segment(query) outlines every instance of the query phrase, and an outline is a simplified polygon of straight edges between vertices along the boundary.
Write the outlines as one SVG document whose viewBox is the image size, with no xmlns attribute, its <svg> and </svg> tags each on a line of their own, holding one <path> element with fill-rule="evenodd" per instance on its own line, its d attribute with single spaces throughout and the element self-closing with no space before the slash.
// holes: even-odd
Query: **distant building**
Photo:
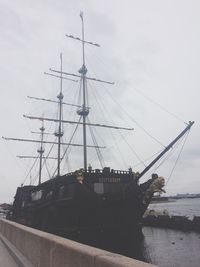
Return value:
<svg viewBox="0 0 200 267">
<path fill-rule="evenodd" d="M 178 199 L 185 198 L 200 198 L 200 193 L 198 194 L 191 194 L 187 193 L 185 194 L 178 194 L 175 196 L 172 197 Z"/>
<path fill-rule="evenodd" d="M 4 210 L 8 210 L 9 209 L 11 205 L 6 203 L 2 203 L 4 204 L 0 204 L 0 209 Z"/>
</svg>

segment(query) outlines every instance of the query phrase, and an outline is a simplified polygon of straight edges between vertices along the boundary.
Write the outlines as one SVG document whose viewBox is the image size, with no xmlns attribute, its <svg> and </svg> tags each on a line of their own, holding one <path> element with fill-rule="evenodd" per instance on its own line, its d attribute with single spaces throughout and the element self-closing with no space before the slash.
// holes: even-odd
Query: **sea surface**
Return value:
<svg viewBox="0 0 200 267">
<path fill-rule="evenodd" d="M 186 216 L 191 219 L 194 217 L 192 216 L 200 216 L 200 198 L 195 198 L 191 199 L 187 198 L 189 199 L 183 199 L 173 200 L 168 202 L 160 203 L 156 203 L 150 204 L 149 208 L 152 209 L 160 211 L 165 210 L 169 211 L 169 215 L 181 215 Z"/>
<path fill-rule="evenodd" d="M 140 245 L 141 249 L 141 255 L 139 255 L 139 259 L 142 255 L 144 261 L 163 267 L 200 267 L 200 232 L 188 231 L 182 231 L 169 229 L 165 229 L 152 227 L 143 227 L 143 238 Z M 159 203 L 151 204 L 149 208 L 156 210 L 161 211 L 165 209 L 169 212 L 169 215 L 179 215 L 188 216 L 189 218 L 193 218 L 193 216 L 200 216 L 200 197 L 195 199 L 180 199 L 173 202 Z"/>
<path fill-rule="evenodd" d="M 142 228 L 142 232 L 137 232 L 132 236 L 128 236 L 121 242 L 117 241 L 116 242 L 114 236 L 109 245 L 108 243 L 104 244 L 102 248 L 109 251 L 154 264 L 160 267 L 200 267 L 200 232 L 190 231 L 185 231 L 146 226 Z M 159 203 L 150 205 L 149 208 L 158 211 L 168 210 L 169 215 L 176 215 L 187 216 L 192 219 L 195 216 L 200 216 L 200 197 L 195 199 L 181 199 L 171 202 Z"/>
</svg>

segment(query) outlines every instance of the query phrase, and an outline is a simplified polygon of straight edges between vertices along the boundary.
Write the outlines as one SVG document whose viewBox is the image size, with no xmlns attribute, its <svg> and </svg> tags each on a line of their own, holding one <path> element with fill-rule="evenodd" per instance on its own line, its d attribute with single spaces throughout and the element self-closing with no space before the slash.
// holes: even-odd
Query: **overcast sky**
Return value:
<svg viewBox="0 0 200 267">
<path fill-rule="evenodd" d="M 105 157 L 105 164 L 117 169 L 127 169 L 131 166 L 136 170 L 142 171 L 143 166 L 139 165 L 138 158 L 144 160 L 162 149 L 162 144 L 166 145 L 183 130 L 189 120 L 194 120 L 195 124 L 190 132 L 180 155 L 179 155 L 183 142 L 168 159 L 166 165 L 156 171 L 168 180 L 166 188 L 167 194 L 186 193 L 200 193 L 200 143 L 199 138 L 200 134 L 199 121 L 200 107 L 199 102 L 200 70 L 199 66 L 200 58 L 200 19 L 199 15 L 200 5 L 198 0 L 171 0 L 166 1 L 154 0 L 143 0 L 139 1 L 131 0 L 73 0 L 61 1 L 0 0 L 0 87 L 0 130 L 1 136 L 28 138 L 33 138 L 29 131 L 37 131 L 42 123 L 23 119 L 23 114 L 53 117 L 57 108 L 48 104 L 29 100 L 27 95 L 54 99 L 59 91 L 59 81 L 42 74 L 50 68 L 60 68 L 59 53 L 63 53 L 64 70 L 74 73 L 81 67 L 81 48 L 78 42 L 66 38 L 65 33 L 80 37 L 81 31 L 80 9 L 84 12 L 85 26 L 85 38 L 89 41 L 98 42 L 101 48 L 86 46 L 86 63 L 88 70 L 88 76 L 115 82 L 112 86 L 92 82 L 88 84 L 88 93 L 90 97 L 90 121 L 100 123 L 114 124 L 134 128 L 132 132 L 119 131 L 114 138 L 114 131 L 95 129 L 99 145 L 105 145 L 106 149 L 102 153 Z M 0 202 L 12 202 L 16 188 L 24 181 L 30 162 L 16 158 L 16 155 L 36 155 L 37 146 L 25 143 L 9 142 L 2 139 L 0 143 Z M 66 103 L 76 98 L 78 88 L 77 83 L 63 81 L 63 91 Z M 72 148 L 73 155 L 67 165 L 67 170 L 71 171 L 82 166 L 79 159 L 82 154 L 81 149 Z M 92 151 L 88 158 L 88 163 L 100 168 Z M 68 115 L 75 111 L 71 108 L 66 110 L 64 116 L 69 119 Z M 155 138 L 157 142 L 143 132 L 142 127 Z M 177 157 L 179 157 L 175 168 L 171 176 Z M 76 142 L 81 142 L 80 138 L 76 137 Z M 78 120 L 77 116 L 73 115 L 72 118 Z M 48 122 L 45 127 L 50 128 Z M 117 144 L 117 149 L 112 148 Z M 68 132 L 72 131 L 71 127 Z"/>
</svg>

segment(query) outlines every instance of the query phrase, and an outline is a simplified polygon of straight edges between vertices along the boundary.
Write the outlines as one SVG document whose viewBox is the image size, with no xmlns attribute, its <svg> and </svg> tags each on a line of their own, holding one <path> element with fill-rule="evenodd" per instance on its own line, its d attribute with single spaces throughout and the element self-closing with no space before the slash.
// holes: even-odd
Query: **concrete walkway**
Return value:
<svg viewBox="0 0 200 267">
<path fill-rule="evenodd" d="M 11 255 L 10 255 L 8 251 L 0 239 L 0 267 L 19 267 L 19 266 L 15 261 Z"/>
</svg>

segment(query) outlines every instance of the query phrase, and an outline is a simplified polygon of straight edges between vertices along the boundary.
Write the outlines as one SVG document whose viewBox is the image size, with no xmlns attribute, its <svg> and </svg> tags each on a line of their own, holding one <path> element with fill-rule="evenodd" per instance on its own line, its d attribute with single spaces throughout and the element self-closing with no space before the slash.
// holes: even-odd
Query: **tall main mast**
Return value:
<svg viewBox="0 0 200 267">
<path fill-rule="evenodd" d="M 40 129 L 41 133 L 41 137 L 40 148 L 36 151 L 38 152 L 40 156 L 39 159 L 40 159 L 39 164 L 39 179 L 38 184 L 41 184 L 42 166 L 42 159 L 44 151 L 43 145 L 44 137 L 44 132 L 45 130 L 43 122 L 42 123 L 42 127 Z"/>
<path fill-rule="evenodd" d="M 94 46 L 99 47 L 101 46 L 99 44 L 88 41 L 85 40 L 84 31 L 84 23 L 83 14 L 81 11 L 80 15 L 82 23 L 82 34 L 81 38 L 66 34 L 66 37 L 73 39 L 82 43 L 82 67 L 78 70 L 79 74 L 76 74 L 57 70 L 53 69 L 50 68 L 50 71 L 57 73 L 61 73 L 65 75 L 80 78 L 82 87 L 82 104 L 79 109 L 78 107 L 77 114 L 83 118 L 82 122 L 64 121 L 61 122 L 66 123 L 75 123 L 82 124 L 83 126 L 83 163 L 85 171 L 87 168 L 87 148 L 86 127 L 87 125 L 104 127 L 116 129 L 133 130 L 133 128 L 117 127 L 113 126 L 105 125 L 90 123 L 87 122 L 87 117 L 89 113 L 89 109 L 86 97 L 87 95 L 87 89 L 86 84 L 87 86 L 87 80 L 104 83 L 112 85 L 115 83 L 91 77 L 87 77 L 87 70 L 85 60 L 85 44 Z M 38 119 L 35 117 L 30 117 L 33 119 Z M 47 118 L 46 118 L 46 120 L 52 120 Z M 51 76 L 56 76 L 57 78 L 57 75 L 53 75 Z"/>
<path fill-rule="evenodd" d="M 58 154 L 57 171 L 57 176 L 61 175 L 60 174 L 60 170 L 61 156 L 61 139 L 63 135 L 62 126 L 62 108 L 63 96 L 64 98 L 62 91 L 62 79 L 63 81 L 62 72 L 62 52 L 60 55 L 60 92 L 58 96 L 57 97 L 59 101 L 59 111 L 58 128 L 58 132 L 55 133 L 55 136 L 58 137 Z"/>
<path fill-rule="evenodd" d="M 80 15 L 82 23 L 82 62 L 82 66 L 79 72 L 81 75 L 82 86 L 83 94 L 83 102 L 82 106 L 77 112 L 77 114 L 82 116 L 83 118 L 83 150 L 84 166 L 85 171 L 87 168 L 87 147 L 86 128 L 86 117 L 88 116 L 89 112 L 88 106 L 87 108 L 86 105 L 86 77 L 87 69 L 85 63 L 85 50 L 84 31 L 84 25 L 83 14 L 81 11 Z"/>
</svg>

